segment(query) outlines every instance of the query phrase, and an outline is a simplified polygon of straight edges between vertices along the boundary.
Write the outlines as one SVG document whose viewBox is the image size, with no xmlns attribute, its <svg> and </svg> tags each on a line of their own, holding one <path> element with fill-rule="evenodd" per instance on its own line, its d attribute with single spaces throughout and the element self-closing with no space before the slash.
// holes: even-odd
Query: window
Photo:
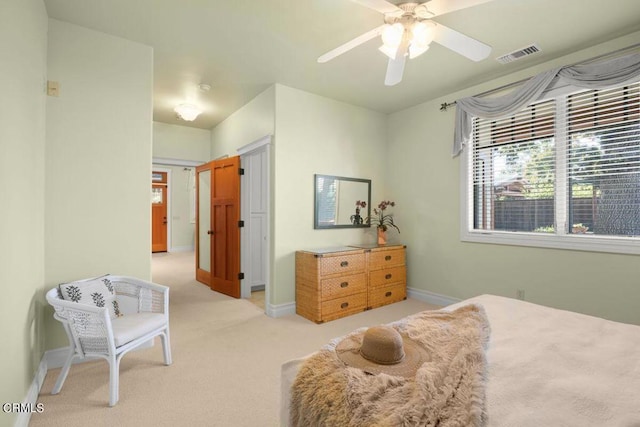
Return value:
<svg viewBox="0 0 640 427">
<path fill-rule="evenodd" d="M 573 91 L 534 103 L 510 117 L 498 120 L 474 119 L 472 145 L 465 155 L 463 167 L 462 240 L 472 241 L 640 254 L 640 82 L 610 89 Z"/>
</svg>

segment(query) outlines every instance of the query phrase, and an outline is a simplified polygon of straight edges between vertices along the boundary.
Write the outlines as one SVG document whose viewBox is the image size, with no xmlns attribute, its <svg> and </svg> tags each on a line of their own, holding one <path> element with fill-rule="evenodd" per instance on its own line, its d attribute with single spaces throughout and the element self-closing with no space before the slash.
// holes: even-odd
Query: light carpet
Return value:
<svg viewBox="0 0 640 427">
<path fill-rule="evenodd" d="M 332 338 L 344 335 L 360 327 L 388 323 L 414 313 L 438 307 L 411 299 L 319 325 L 297 315 L 272 319 L 248 300 L 236 299 L 214 292 L 194 279 L 194 253 L 184 252 L 169 254 L 153 254 L 153 281 L 170 287 L 170 322 L 173 365 L 163 366 L 161 345 L 157 339 L 154 347 L 126 354 L 121 362 L 119 401 L 115 407 L 108 407 L 108 364 L 104 360 L 73 365 L 60 394 L 49 394 L 61 369 L 53 369 L 48 372 L 38 400 L 44 407 L 44 413 L 34 413 L 31 418 L 31 426 L 170 426 L 279 426 L 280 368 L 287 360 L 300 357 L 317 350 Z"/>
</svg>

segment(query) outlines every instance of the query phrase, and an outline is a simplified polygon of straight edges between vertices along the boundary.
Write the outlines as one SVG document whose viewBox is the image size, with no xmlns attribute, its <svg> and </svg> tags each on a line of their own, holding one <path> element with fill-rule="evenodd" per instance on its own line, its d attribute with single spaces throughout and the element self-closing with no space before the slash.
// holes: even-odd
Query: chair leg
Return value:
<svg viewBox="0 0 640 427">
<path fill-rule="evenodd" d="M 65 381 L 71 366 L 73 358 L 75 357 L 75 350 L 73 346 L 71 346 L 68 355 L 64 364 L 51 393 L 54 395 L 59 393 Z"/>
<path fill-rule="evenodd" d="M 167 326 L 167 329 L 160 336 L 162 341 L 164 357 L 165 365 L 171 365 L 172 363 L 171 351 L 170 344 L 169 332 L 169 328 Z"/>
<path fill-rule="evenodd" d="M 119 366 L 121 358 L 119 357 L 110 357 L 106 360 L 108 360 L 110 367 L 110 391 L 109 406 L 112 407 L 118 402 L 119 398 Z"/>
</svg>

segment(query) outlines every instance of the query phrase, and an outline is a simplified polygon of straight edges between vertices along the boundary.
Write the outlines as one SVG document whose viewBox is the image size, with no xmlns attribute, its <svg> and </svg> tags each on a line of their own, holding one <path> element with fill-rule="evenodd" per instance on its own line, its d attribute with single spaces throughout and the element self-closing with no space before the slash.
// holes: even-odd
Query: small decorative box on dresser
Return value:
<svg viewBox="0 0 640 427">
<path fill-rule="evenodd" d="M 296 313 L 315 322 L 320 323 L 406 299 L 406 284 L 405 245 L 364 245 L 296 252 Z"/>
</svg>

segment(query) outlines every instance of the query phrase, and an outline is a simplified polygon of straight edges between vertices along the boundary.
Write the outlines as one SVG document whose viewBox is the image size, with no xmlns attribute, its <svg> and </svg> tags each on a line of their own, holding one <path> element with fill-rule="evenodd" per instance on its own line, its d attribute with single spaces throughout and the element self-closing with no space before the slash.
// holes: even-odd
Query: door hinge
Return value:
<svg viewBox="0 0 640 427">
<path fill-rule="evenodd" d="M 238 171 L 239 175 L 244 175 L 244 168 L 239 168 Z"/>
<path fill-rule="evenodd" d="M 239 274 L 238 272 L 238 278 L 239 280 L 243 280 L 244 278 L 244 273 L 240 272 Z"/>
<path fill-rule="evenodd" d="M 239 220 L 238 223 L 238 227 L 241 228 L 245 226 L 243 225 L 245 225 L 243 220 Z"/>
</svg>

